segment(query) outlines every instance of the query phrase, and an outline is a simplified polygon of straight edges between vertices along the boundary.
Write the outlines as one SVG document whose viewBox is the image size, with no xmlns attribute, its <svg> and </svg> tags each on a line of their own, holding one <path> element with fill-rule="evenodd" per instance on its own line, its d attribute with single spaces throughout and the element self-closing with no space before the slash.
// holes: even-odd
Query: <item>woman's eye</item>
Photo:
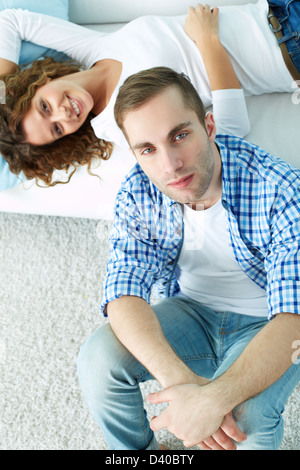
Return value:
<svg viewBox="0 0 300 470">
<path fill-rule="evenodd" d="M 41 103 L 42 110 L 46 112 L 48 111 L 48 107 L 46 103 L 43 101 Z"/>
<path fill-rule="evenodd" d="M 55 124 L 54 129 L 56 134 L 60 136 L 62 135 L 62 132 L 59 126 Z"/>
</svg>

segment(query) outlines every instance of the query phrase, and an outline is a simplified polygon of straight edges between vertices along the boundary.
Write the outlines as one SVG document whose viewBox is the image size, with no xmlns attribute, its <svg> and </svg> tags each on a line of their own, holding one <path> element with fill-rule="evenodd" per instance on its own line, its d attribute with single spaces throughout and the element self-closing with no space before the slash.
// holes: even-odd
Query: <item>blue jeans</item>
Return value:
<svg viewBox="0 0 300 470">
<path fill-rule="evenodd" d="M 300 73 L 300 0 L 269 0 L 268 2 L 278 20 L 282 27 L 283 36 L 280 40 L 279 43 L 285 42 L 290 56 L 296 67 Z"/>
<path fill-rule="evenodd" d="M 127 450 L 158 449 L 157 443 L 151 429 L 144 409 L 143 398 L 139 384 L 153 378 L 149 373 L 124 347 L 117 339 L 111 329 L 109 324 L 105 324 L 90 337 L 81 348 L 78 359 L 78 375 L 84 398 L 91 413 L 101 429 L 111 450 Z M 266 324 L 268 320 L 228 312 L 217 313 L 202 306 L 197 302 L 183 298 L 177 297 L 165 300 L 153 307 L 167 339 L 184 362 L 196 373 L 209 379 L 213 379 L 226 370 L 241 353 L 248 343 Z M 241 430 L 247 434 L 247 440 L 237 445 L 238 449 L 265 450 L 278 449 L 283 437 L 283 423 L 282 414 L 286 401 L 300 379 L 300 365 L 293 364 L 281 378 L 265 391 L 237 407 L 233 413 L 236 421 Z"/>
</svg>

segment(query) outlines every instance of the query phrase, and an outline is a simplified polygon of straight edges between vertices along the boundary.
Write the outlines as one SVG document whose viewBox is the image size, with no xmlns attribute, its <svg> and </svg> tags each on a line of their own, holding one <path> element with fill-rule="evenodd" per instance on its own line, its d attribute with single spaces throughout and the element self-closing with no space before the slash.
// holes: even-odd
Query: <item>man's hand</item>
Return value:
<svg viewBox="0 0 300 470">
<path fill-rule="evenodd" d="M 230 411 L 224 418 L 222 423 L 220 427 L 213 435 L 201 442 L 197 444 L 200 449 L 205 450 L 236 450 L 236 444 L 232 441 L 239 442 L 244 441 L 247 437 L 238 427 Z"/>
<path fill-rule="evenodd" d="M 155 404 L 169 402 L 168 408 L 162 412 L 160 416 L 153 418 L 150 423 L 151 430 L 156 431 L 165 428 L 181 440 L 186 447 L 191 447 L 197 445 L 202 449 L 227 450 L 234 450 L 236 447 L 232 439 L 237 442 L 245 440 L 246 436 L 237 426 L 230 412 L 225 414 L 210 392 L 206 394 L 206 387 L 193 384 L 184 384 L 171 387 L 148 396 L 148 402 Z"/>
</svg>

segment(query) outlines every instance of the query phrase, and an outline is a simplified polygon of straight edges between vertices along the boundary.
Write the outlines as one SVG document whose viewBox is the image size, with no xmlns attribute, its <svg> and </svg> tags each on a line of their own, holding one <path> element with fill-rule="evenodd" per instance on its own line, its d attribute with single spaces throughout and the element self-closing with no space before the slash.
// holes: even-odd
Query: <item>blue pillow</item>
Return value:
<svg viewBox="0 0 300 470">
<path fill-rule="evenodd" d="M 67 20 L 69 19 L 69 0 L 0 0 L 0 11 L 5 9 L 16 8 L 26 9 L 33 12 L 51 15 L 52 16 Z M 49 55 L 49 49 L 29 42 L 22 42 L 19 64 L 27 64 L 45 55 Z"/>
<path fill-rule="evenodd" d="M 0 0 L 0 10 L 11 8 L 17 8 L 26 9 L 33 12 L 46 14 L 67 20 L 69 19 L 68 10 L 69 4 L 69 0 Z M 53 56 L 58 60 L 63 60 L 67 57 L 65 55 L 56 51 L 24 41 L 22 44 L 20 55 L 19 64 L 28 64 L 38 59 L 43 56 Z M 10 172 L 8 163 L 0 154 L 0 191 L 2 191 L 16 186 L 26 179 L 22 173 L 19 175 L 15 175 Z"/>
<path fill-rule="evenodd" d="M 7 162 L 0 154 L 0 192 L 14 187 L 20 185 L 22 182 L 27 180 L 25 176 L 22 172 L 18 175 L 13 174 L 10 170 Z"/>
</svg>

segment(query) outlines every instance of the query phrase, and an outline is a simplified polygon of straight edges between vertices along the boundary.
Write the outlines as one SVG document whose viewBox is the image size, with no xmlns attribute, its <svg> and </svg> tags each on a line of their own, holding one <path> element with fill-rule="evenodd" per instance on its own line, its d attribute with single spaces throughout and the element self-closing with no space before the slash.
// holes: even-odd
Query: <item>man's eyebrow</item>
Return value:
<svg viewBox="0 0 300 470">
<path fill-rule="evenodd" d="M 169 131 L 168 135 L 168 139 L 172 139 L 177 133 L 186 127 L 190 126 L 192 124 L 191 121 L 187 121 L 179 124 Z M 140 142 L 142 143 L 138 143 L 131 148 L 134 150 L 139 150 L 143 148 L 151 147 L 155 146 L 150 142 Z"/>
<path fill-rule="evenodd" d="M 184 128 L 190 126 L 192 124 L 191 121 L 185 121 L 187 122 L 183 122 L 175 126 L 168 134 L 168 138 L 170 139 L 180 131 Z"/>
<path fill-rule="evenodd" d="M 153 144 L 149 142 L 142 142 L 140 143 L 135 144 L 137 145 L 132 146 L 133 151 L 134 150 L 138 150 L 149 147 L 153 147 Z"/>
</svg>

